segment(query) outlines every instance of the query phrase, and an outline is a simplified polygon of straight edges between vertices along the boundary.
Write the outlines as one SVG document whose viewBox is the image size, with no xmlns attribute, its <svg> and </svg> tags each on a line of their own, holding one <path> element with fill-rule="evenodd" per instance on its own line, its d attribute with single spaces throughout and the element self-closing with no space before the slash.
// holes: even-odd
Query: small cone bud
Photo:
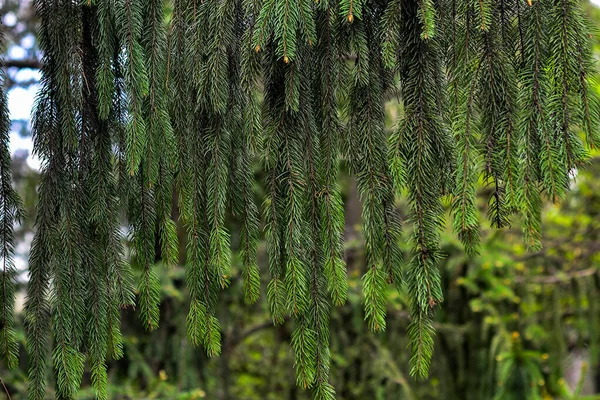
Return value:
<svg viewBox="0 0 600 400">
<path fill-rule="evenodd" d="M 256 45 L 255 50 L 256 53 L 258 53 L 261 49 L 260 45 Z"/>
<path fill-rule="evenodd" d="M 527 0 L 528 5 L 531 6 L 532 6 L 532 0 Z"/>
<path fill-rule="evenodd" d="M 349 14 L 347 18 L 349 23 L 352 23 L 354 19 L 353 14 Z"/>
<path fill-rule="evenodd" d="M 289 62 L 289 58 L 286 56 L 285 55 L 283 59 L 284 63 L 288 64 Z"/>
</svg>

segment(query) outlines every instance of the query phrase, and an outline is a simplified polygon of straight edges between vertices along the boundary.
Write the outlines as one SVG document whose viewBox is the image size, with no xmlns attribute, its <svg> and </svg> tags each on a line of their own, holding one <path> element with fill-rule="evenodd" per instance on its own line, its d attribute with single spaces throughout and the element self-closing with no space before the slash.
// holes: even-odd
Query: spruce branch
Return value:
<svg viewBox="0 0 600 400">
<path fill-rule="evenodd" d="M 340 181 L 340 163 L 347 161 L 360 196 L 366 267 L 362 283 L 365 318 L 372 331 L 385 329 L 389 285 L 405 286 L 410 306 L 411 375 L 426 378 L 433 354 L 435 310 L 443 300 L 438 265 L 441 259 L 440 236 L 445 226 L 443 200 L 451 199 L 452 226 L 468 253 L 476 254 L 480 240 L 480 214 L 477 201 L 481 177 L 491 190 L 487 211 L 493 226 L 508 226 L 513 213 L 520 213 L 527 248 L 540 249 L 543 194 L 557 202 L 569 189 L 572 172 L 587 160 L 587 149 L 598 145 L 599 100 L 594 90 L 591 30 L 578 0 L 466 0 L 319 0 L 172 0 L 97 0 L 93 1 L 35 0 L 39 31 L 41 81 L 33 121 L 34 152 L 42 161 L 35 235 L 31 249 L 25 319 L 29 357 L 29 399 L 41 400 L 45 397 L 47 364 L 53 364 L 57 397 L 71 399 L 79 388 L 87 360 L 97 398 L 108 398 L 107 359 L 123 357 L 120 308 L 138 306 L 144 325 L 151 330 L 159 325 L 161 285 L 156 269 L 160 263 L 173 266 L 181 259 L 174 214 L 186 228 L 185 270 L 191 305 L 186 321 L 188 341 L 215 357 L 221 350 L 221 332 L 217 315 L 220 293 L 230 284 L 232 251 L 239 251 L 246 303 L 259 299 L 261 283 L 257 258 L 263 220 L 270 279 L 266 291 L 273 324 L 294 320 L 292 341 L 298 385 L 312 389 L 316 399 L 333 399 L 336 393 L 330 382 L 329 322 L 333 305 L 343 305 L 349 292 L 343 253 L 344 207 Z M 0 290 L 0 351 L 10 365 L 16 363 L 16 338 L 14 332 L 14 225 L 23 214 L 11 180 L 6 93 L 0 92 L 0 252 L 3 262 Z M 397 126 L 389 133 L 386 109 L 392 96 L 400 102 Z M 409 206 L 406 236 L 397 207 L 397 196 L 405 196 Z M 264 183 L 263 217 L 255 203 L 259 177 Z M 406 266 L 400 244 L 405 235 L 410 242 L 410 261 Z M 127 258 L 121 225 L 128 225 L 131 260 Z M 141 271 L 135 292 L 131 264 Z"/>
</svg>

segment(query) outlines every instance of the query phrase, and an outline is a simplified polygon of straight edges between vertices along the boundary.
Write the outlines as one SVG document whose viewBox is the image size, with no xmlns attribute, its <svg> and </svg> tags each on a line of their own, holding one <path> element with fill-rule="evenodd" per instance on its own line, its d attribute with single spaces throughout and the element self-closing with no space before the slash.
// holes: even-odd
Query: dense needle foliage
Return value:
<svg viewBox="0 0 600 400">
<path fill-rule="evenodd" d="M 266 290 L 273 322 L 278 325 L 291 316 L 296 323 L 292 338 L 298 385 L 313 389 L 317 399 L 335 398 L 329 379 L 329 320 L 332 306 L 346 302 L 347 284 L 343 253 L 344 214 L 338 179 L 339 161 L 345 160 L 355 178 L 361 202 L 366 268 L 363 280 L 365 321 L 373 331 L 385 330 L 387 290 L 392 286 L 409 292 L 411 303 L 411 374 L 426 378 L 433 349 L 433 313 L 444 299 L 437 264 L 442 257 L 439 234 L 445 223 L 444 201 L 450 201 L 453 228 L 469 254 L 478 253 L 480 217 L 475 192 L 480 183 L 490 188 L 487 215 L 493 227 L 505 227 L 518 215 L 529 249 L 541 247 L 540 217 L 543 198 L 558 202 L 569 188 L 570 177 L 586 161 L 586 148 L 599 145 L 600 104 L 592 88 L 591 31 L 578 0 L 292 0 L 35 0 L 36 13 L 40 19 L 39 44 L 43 54 L 42 81 L 33 126 L 36 155 L 43 161 L 35 239 L 32 244 L 26 316 L 29 356 L 30 399 L 44 399 L 47 366 L 54 371 L 57 399 L 74 399 L 87 361 L 98 399 L 107 399 L 106 357 L 119 358 L 123 353 L 119 322 L 121 308 L 136 305 L 146 328 L 153 331 L 159 324 L 160 283 L 155 262 L 172 265 L 179 261 L 175 214 L 187 230 L 186 279 L 191 299 L 187 322 L 188 340 L 213 356 L 221 352 L 221 335 L 216 313 L 220 292 L 229 285 L 232 241 L 227 222 L 232 217 L 240 222 L 239 247 L 246 302 L 259 299 L 258 241 L 262 231 L 266 238 L 270 281 Z M 12 224 L 20 217 L 18 200 L 11 186 L 6 97 L 0 94 L 1 239 L 3 259 L 1 353 L 14 365 L 16 347 L 12 323 L 14 283 Z M 397 194 L 406 196 L 411 210 L 405 229 L 413 251 L 401 253 L 402 223 L 394 205 Z M 386 132 L 384 105 L 393 96 L 401 102 L 404 110 L 393 133 Z M 256 163 L 262 166 L 265 189 L 262 220 L 254 192 Z M 131 255 L 123 247 L 122 221 L 127 221 Z M 131 270 L 139 271 L 136 289 Z"/>
<path fill-rule="evenodd" d="M 17 272 L 13 261 L 15 242 L 13 227 L 23 216 L 23 212 L 20 199 L 12 185 L 11 158 L 9 147 L 9 140 L 10 120 L 8 111 L 7 96 L 3 85 L 0 89 L 0 225 L 0 255 L 2 262 L 2 281 L 0 285 L 0 356 L 9 368 L 17 367 L 18 360 L 18 341 L 14 326 L 15 281 Z M 4 47 L 4 36 L 0 30 L 0 52 Z M 0 70 L 0 81 L 5 79 L 4 72 Z"/>
</svg>

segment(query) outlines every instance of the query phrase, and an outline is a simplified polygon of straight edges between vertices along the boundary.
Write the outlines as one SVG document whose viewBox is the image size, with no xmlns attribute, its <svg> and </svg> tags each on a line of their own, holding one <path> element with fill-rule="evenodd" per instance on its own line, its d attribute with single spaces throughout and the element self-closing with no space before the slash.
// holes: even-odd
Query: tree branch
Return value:
<svg viewBox="0 0 600 400">
<path fill-rule="evenodd" d="M 559 273 L 555 275 L 541 276 L 528 278 L 520 276 L 519 277 L 515 277 L 515 281 L 521 283 L 534 283 L 551 284 L 567 282 L 573 279 L 588 277 L 592 275 L 598 271 L 597 267 L 593 267 L 586 269 L 568 273 Z"/>
<path fill-rule="evenodd" d="M 272 320 L 269 320 L 255 325 L 250 327 L 244 331 L 232 335 L 228 338 L 224 338 L 224 349 L 223 353 L 227 353 L 246 339 L 256 333 L 266 329 L 279 327 L 284 325 L 289 319 L 289 317 L 286 317 L 283 323 L 279 325 L 275 325 Z"/>
<path fill-rule="evenodd" d="M 7 68 L 16 68 L 23 69 L 27 68 L 34 69 L 41 69 L 43 65 L 39 60 L 35 59 L 28 59 L 20 60 L 12 59 L 14 60 L 7 59 L 9 60 L 4 60 L 0 61 L 0 66 Z"/>
</svg>

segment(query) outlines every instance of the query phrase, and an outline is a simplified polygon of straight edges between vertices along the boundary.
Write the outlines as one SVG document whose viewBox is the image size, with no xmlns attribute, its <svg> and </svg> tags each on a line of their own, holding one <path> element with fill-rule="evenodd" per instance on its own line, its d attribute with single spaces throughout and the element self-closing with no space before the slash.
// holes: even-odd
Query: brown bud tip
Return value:
<svg viewBox="0 0 600 400">
<path fill-rule="evenodd" d="M 255 50 L 256 53 L 258 53 L 261 49 L 260 45 L 256 45 Z"/>
<path fill-rule="evenodd" d="M 309 46 L 312 46 L 313 44 L 312 40 L 308 39 L 308 42 Z"/>
<path fill-rule="evenodd" d="M 434 308 L 437 304 L 437 303 L 431 296 L 428 301 L 430 308 Z"/>
<path fill-rule="evenodd" d="M 352 23 L 354 19 L 354 18 L 353 14 L 349 14 L 347 18 L 349 23 Z"/>
<path fill-rule="evenodd" d="M 283 59 L 284 63 L 288 64 L 289 62 L 289 58 L 286 56 L 285 55 Z"/>
<path fill-rule="evenodd" d="M 532 2 L 533 4 L 532 0 L 527 0 L 527 4 L 530 6 L 532 6 Z"/>
</svg>

